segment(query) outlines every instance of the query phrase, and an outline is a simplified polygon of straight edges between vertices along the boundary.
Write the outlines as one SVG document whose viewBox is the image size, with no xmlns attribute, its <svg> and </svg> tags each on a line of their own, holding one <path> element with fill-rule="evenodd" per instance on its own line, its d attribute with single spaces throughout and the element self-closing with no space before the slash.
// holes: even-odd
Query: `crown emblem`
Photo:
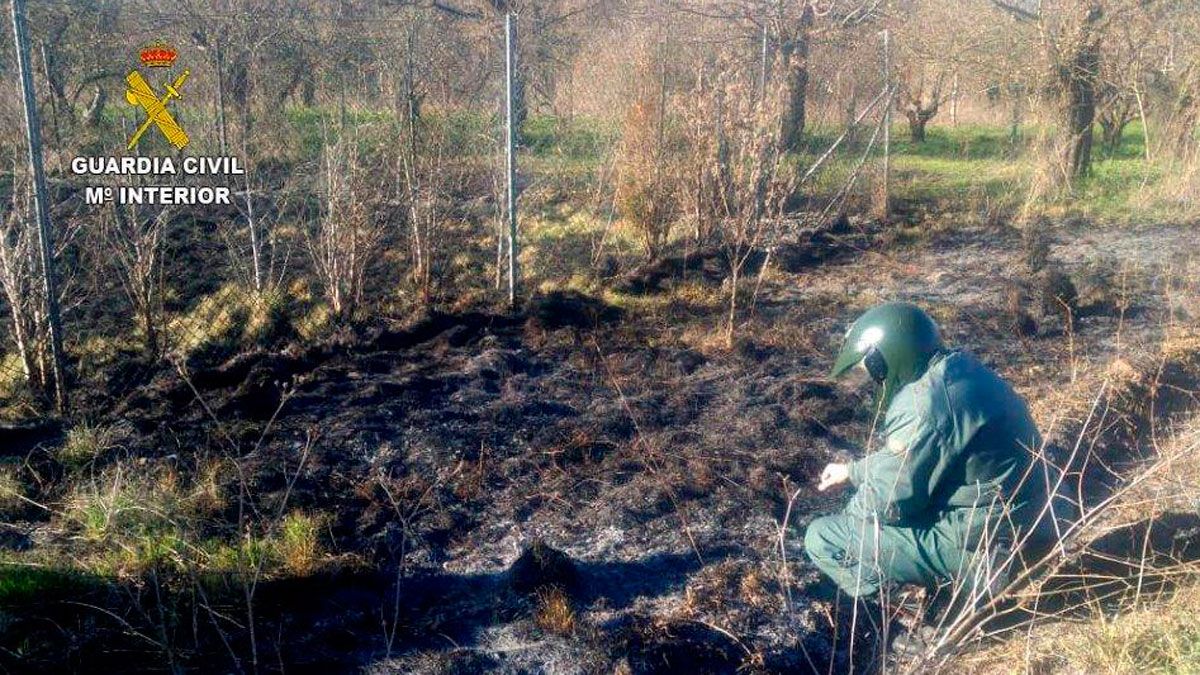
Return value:
<svg viewBox="0 0 1200 675">
<path fill-rule="evenodd" d="M 178 55 L 176 50 L 162 42 L 156 42 L 142 49 L 139 54 L 140 61 L 147 67 L 168 67 L 172 65 L 176 59 Z"/>
</svg>

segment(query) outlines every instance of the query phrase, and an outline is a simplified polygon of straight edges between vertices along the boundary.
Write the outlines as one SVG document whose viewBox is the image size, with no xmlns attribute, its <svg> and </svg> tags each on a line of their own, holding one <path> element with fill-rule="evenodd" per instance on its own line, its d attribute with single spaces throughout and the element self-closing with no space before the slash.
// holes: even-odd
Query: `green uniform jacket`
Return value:
<svg viewBox="0 0 1200 675">
<path fill-rule="evenodd" d="M 1024 401 L 1009 385 L 969 353 L 950 350 L 934 356 L 922 377 L 899 390 L 889 406 L 883 424 L 885 447 L 850 465 L 850 479 L 857 488 L 859 502 L 888 525 L 928 520 L 954 507 L 989 506 L 1005 502 L 1013 512 L 1045 502 L 1045 477 L 1030 471 L 1034 456 L 1041 448 L 1041 439 Z"/>
</svg>

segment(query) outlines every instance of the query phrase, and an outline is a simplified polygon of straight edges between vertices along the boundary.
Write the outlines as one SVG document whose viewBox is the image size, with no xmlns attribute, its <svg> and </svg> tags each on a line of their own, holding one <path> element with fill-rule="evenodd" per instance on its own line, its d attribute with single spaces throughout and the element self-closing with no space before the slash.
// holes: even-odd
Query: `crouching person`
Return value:
<svg viewBox="0 0 1200 675">
<path fill-rule="evenodd" d="M 815 518 L 809 525 L 804 536 L 805 551 L 816 566 L 850 596 L 862 599 L 894 585 L 915 584 L 931 588 L 950 581 L 977 603 L 1006 584 L 1014 547 L 1028 540 L 1045 507 L 1047 478 L 1043 464 L 1035 459 L 1042 442 L 1024 401 L 1009 385 L 970 354 L 944 347 L 934 320 L 916 306 L 892 302 L 870 309 L 851 325 L 830 376 L 838 378 L 855 368 L 865 372 L 876 386 L 884 447 L 855 462 L 828 464 L 819 479 L 819 491 L 849 484 L 855 491 L 842 513 Z"/>
</svg>

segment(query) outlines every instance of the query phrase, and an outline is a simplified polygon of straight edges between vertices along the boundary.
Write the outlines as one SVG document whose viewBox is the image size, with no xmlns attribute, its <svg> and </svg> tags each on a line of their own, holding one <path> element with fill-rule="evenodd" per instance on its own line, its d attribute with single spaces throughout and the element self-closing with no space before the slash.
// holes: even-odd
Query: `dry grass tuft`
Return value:
<svg viewBox="0 0 1200 675">
<path fill-rule="evenodd" d="M 68 468 L 77 470 L 89 465 L 102 455 L 113 449 L 119 448 L 128 436 L 130 429 L 121 425 L 93 425 L 85 423 L 75 427 L 68 431 L 65 442 L 58 450 L 57 457 Z"/>
<path fill-rule="evenodd" d="M 1165 360 L 1193 367 L 1200 365 L 1200 334 L 1191 328 L 1171 330 L 1163 340 L 1161 350 L 1162 356 Z"/>
<path fill-rule="evenodd" d="M 22 498 L 25 494 L 25 488 L 19 477 L 15 467 L 7 466 L 0 466 L 0 515 L 6 514 L 25 506 Z"/>
<path fill-rule="evenodd" d="M 283 520 L 277 548 L 284 569 L 293 574 L 300 576 L 309 575 L 319 567 L 322 551 L 319 540 L 319 534 L 321 523 L 317 517 L 299 512 L 294 512 L 287 515 Z"/>
<path fill-rule="evenodd" d="M 540 590 L 536 596 L 536 608 L 534 616 L 534 623 L 542 630 L 559 635 L 569 635 L 574 632 L 577 624 L 576 614 L 569 598 L 561 588 L 553 586 Z"/>
<path fill-rule="evenodd" d="M 225 487 L 225 482 L 232 468 L 225 460 L 208 460 L 200 463 L 197 469 L 195 481 L 189 496 L 192 507 L 199 513 L 216 513 L 225 509 L 228 504 Z"/>
<path fill-rule="evenodd" d="M 968 673 L 1007 672 L 1140 674 L 1145 673 L 1200 673 L 1200 587 L 1193 586 L 1182 591 L 1166 602 L 1150 605 L 1127 613 L 1111 615 L 1101 614 L 1095 620 L 1079 623 L 1044 624 L 1017 638 L 1000 643 L 984 651 L 964 656 L 956 667 Z"/>
</svg>

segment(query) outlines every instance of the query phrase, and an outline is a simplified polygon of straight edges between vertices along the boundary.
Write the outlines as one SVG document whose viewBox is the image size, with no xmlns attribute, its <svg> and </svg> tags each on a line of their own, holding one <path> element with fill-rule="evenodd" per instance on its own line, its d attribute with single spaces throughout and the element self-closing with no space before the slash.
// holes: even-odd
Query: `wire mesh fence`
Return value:
<svg viewBox="0 0 1200 675">
<path fill-rule="evenodd" d="M 515 141 L 516 258 L 512 275 L 522 298 L 553 284 L 593 283 L 680 248 L 729 248 L 728 261 L 778 245 L 796 225 L 784 214 L 807 201 L 822 221 L 875 210 L 887 185 L 881 173 L 887 113 L 896 99 L 896 68 L 876 28 L 848 23 L 819 41 L 806 2 L 790 9 L 666 7 L 653 3 L 621 8 L 565 2 L 515 4 L 508 10 L 517 28 L 506 42 L 504 10 L 415 4 L 395 13 L 369 7 L 333 14 L 302 4 L 284 15 L 120 5 L 98 31 L 68 38 L 104 52 L 104 70 L 137 70 L 137 52 L 148 39 L 169 37 L 178 61 L 161 73 L 146 67 L 150 89 L 183 80 L 182 99 L 169 105 L 191 140 L 185 152 L 177 154 L 163 134 L 144 133 L 135 151 L 117 151 L 146 121 L 136 106 L 125 105 L 122 79 L 103 72 L 64 101 L 51 48 L 42 49 L 40 95 L 56 244 L 55 259 L 71 387 L 107 387 L 124 359 L 211 365 L 240 351 L 316 341 L 351 323 L 384 318 L 401 319 L 423 307 L 502 306 L 510 273 L 505 101 L 510 101 Z M 34 405 L 45 382 L 45 297 L 39 295 L 21 145 L 1 144 L 12 167 L 5 193 L 0 374 L 0 403 Z M 72 159 L 136 154 L 146 158 L 236 157 L 246 172 L 191 176 L 80 175 L 71 171 Z M 225 187 L 232 198 L 227 205 L 88 204 L 87 188 L 131 187 Z M 52 1 L 43 9 L 75 32 L 94 9 Z M 58 57 L 80 69 L 95 68 L 73 51 Z M 47 18 L 37 14 L 33 38 L 43 40 Z M 513 78 L 506 78 L 506 49 L 511 47 Z M 15 113 L 4 108 L 0 122 L 13 123 Z"/>
</svg>

